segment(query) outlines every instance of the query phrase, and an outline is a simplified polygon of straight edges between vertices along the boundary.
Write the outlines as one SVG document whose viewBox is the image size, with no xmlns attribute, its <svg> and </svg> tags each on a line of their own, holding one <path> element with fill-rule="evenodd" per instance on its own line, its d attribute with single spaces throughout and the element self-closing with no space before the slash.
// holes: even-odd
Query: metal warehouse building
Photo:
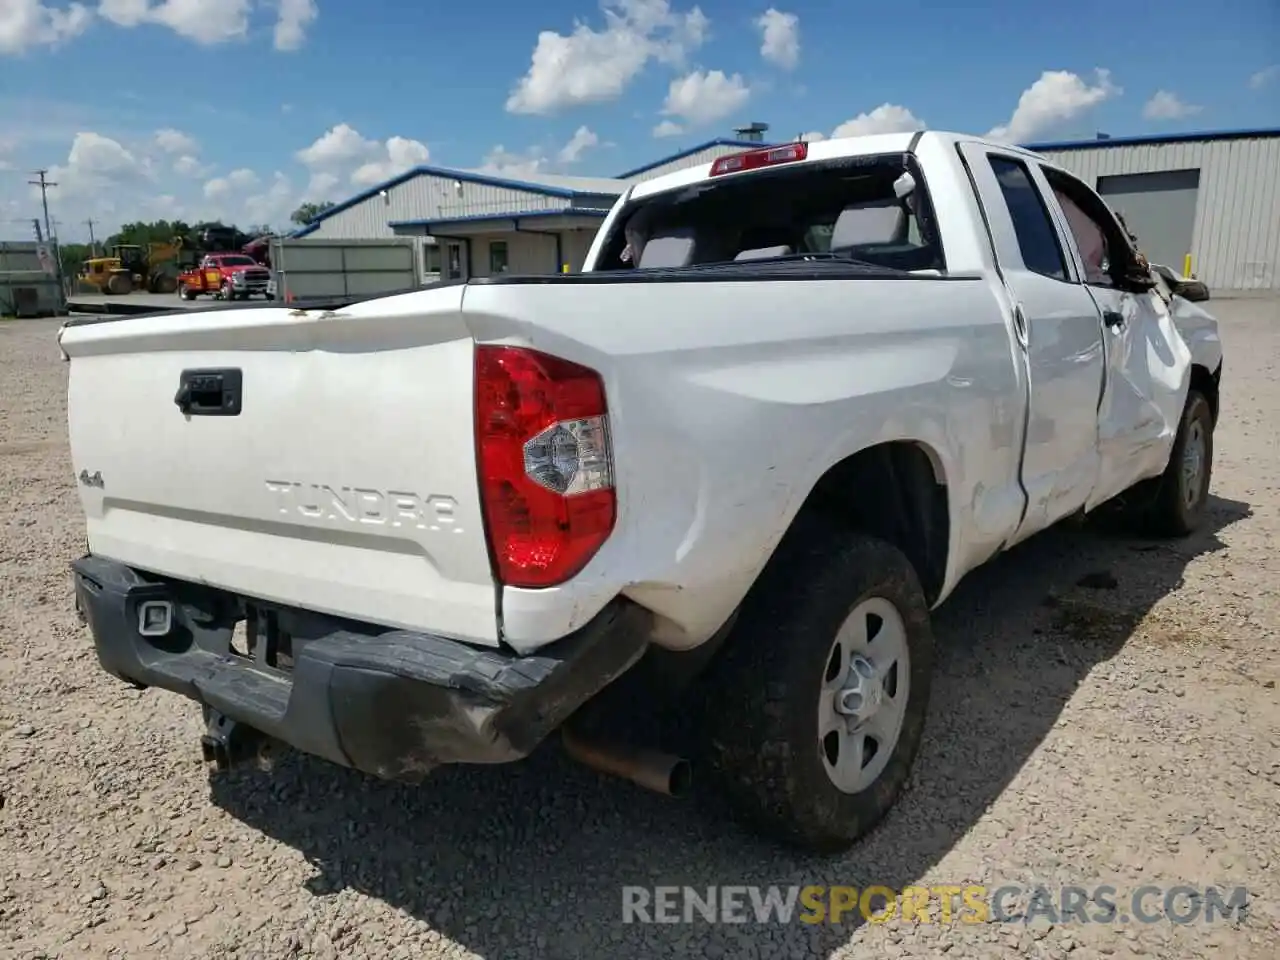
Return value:
<svg viewBox="0 0 1280 960">
<path fill-rule="evenodd" d="M 514 178 L 422 165 L 337 205 L 293 235 L 297 238 L 338 241 L 420 237 L 421 273 L 455 280 L 504 272 L 545 273 L 580 269 L 600 221 L 629 184 L 707 162 L 726 154 L 761 146 L 765 124 L 752 124 L 739 139 L 715 139 L 609 179 L 537 175 Z M 1090 183 L 1125 219 L 1150 259 L 1181 271 L 1186 265 L 1215 292 L 1280 291 L 1280 129 L 1090 140 L 1026 145 Z"/>
</svg>

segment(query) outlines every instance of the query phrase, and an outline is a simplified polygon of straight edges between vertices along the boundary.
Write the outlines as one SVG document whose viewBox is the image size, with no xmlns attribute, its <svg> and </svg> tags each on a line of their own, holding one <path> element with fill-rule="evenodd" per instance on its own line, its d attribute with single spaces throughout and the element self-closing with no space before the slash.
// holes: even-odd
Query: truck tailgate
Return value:
<svg viewBox="0 0 1280 960">
<path fill-rule="evenodd" d="M 482 523 L 475 463 L 472 342 L 460 312 L 461 286 L 349 306 L 336 313 L 268 307 L 140 317 L 64 327 L 60 345 L 70 360 L 68 407 L 70 443 L 92 552 L 137 568 L 305 609 L 488 644 L 497 644 L 496 596 Z M 185 372 L 188 385 L 213 411 L 226 398 L 224 414 L 181 409 L 177 399 Z M 241 383 L 238 403 L 233 395 L 237 370 Z"/>
</svg>

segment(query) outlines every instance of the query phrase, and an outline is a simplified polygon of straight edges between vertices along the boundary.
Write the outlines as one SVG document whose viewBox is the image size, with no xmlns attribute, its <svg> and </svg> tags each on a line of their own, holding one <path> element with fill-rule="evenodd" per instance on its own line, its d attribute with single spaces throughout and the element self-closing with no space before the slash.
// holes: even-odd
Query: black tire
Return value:
<svg viewBox="0 0 1280 960">
<path fill-rule="evenodd" d="M 222 285 L 221 289 L 222 299 L 227 302 L 231 302 L 236 299 L 234 290 L 229 281 Z"/>
<path fill-rule="evenodd" d="M 198 295 L 197 291 L 185 285 L 182 285 L 179 291 L 181 298 L 187 301 L 194 301 Z"/>
<path fill-rule="evenodd" d="M 1185 537 L 1195 531 L 1201 523 L 1206 509 L 1212 473 L 1214 419 L 1210 405 L 1205 395 L 1193 389 L 1189 392 L 1165 472 L 1153 484 L 1152 495 L 1141 517 L 1143 531 L 1155 537 Z M 1200 469 L 1193 475 L 1184 470 L 1184 460 L 1189 446 L 1195 444 L 1201 448 Z"/>
<path fill-rule="evenodd" d="M 878 824 L 897 799 L 909 775 L 921 741 L 929 698 L 933 656 L 933 640 L 928 605 L 913 567 L 900 551 L 888 543 L 849 531 L 824 518 L 801 516 L 752 590 L 712 675 L 703 723 L 707 760 L 731 803 L 767 835 L 814 852 L 831 853 L 847 849 Z M 883 770 L 861 792 L 847 793 L 837 788 L 828 774 L 818 735 L 818 702 L 834 640 L 842 624 L 860 603 L 875 596 L 891 602 L 904 622 L 910 682 L 899 737 Z"/>
</svg>

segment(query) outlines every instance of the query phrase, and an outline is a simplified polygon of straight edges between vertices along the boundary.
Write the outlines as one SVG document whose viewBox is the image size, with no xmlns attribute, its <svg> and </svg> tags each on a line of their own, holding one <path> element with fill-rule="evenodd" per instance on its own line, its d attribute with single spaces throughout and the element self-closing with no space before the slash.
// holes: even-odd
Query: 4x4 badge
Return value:
<svg viewBox="0 0 1280 960">
<path fill-rule="evenodd" d="M 91 476 L 87 470 L 82 470 L 79 475 L 79 480 L 81 484 L 91 487 L 104 488 L 104 482 L 100 471 L 95 471 Z"/>
</svg>

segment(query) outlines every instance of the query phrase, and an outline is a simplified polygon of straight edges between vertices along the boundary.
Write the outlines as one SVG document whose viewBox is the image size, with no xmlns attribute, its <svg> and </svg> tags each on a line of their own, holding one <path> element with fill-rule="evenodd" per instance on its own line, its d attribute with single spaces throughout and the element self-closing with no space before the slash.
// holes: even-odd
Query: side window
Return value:
<svg viewBox="0 0 1280 960">
<path fill-rule="evenodd" d="M 508 246 L 506 241 L 492 241 L 489 245 L 490 275 L 497 275 L 508 271 Z"/>
<path fill-rule="evenodd" d="M 422 250 L 423 266 L 423 270 L 424 274 L 439 274 L 441 271 L 441 256 L 439 246 L 433 242 L 429 244 L 423 244 Z"/>
<path fill-rule="evenodd" d="M 1011 158 L 992 155 L 988 158 L 1013 222 L 1024 265 L 1030 271 L 1059 280 L 1067 279 L 1066 263 L 1052 219 L 1027 167 L 1021 162 Z"/>
<path fill-rule="evenodd" d="M 1108 224 L 1106 211 L 1099 208 L 1103 202 L 1091 195 L 1087 188 L 1054 170 L 1044 169 L 1043 171 L 1066 218 L 1085 267 L 1085 282 L 1092 285 L 1114 287 L 1112 268 L 1116 260 L 1113 244 L 1117 241 L 1115 224 Z"/>
</svg>

